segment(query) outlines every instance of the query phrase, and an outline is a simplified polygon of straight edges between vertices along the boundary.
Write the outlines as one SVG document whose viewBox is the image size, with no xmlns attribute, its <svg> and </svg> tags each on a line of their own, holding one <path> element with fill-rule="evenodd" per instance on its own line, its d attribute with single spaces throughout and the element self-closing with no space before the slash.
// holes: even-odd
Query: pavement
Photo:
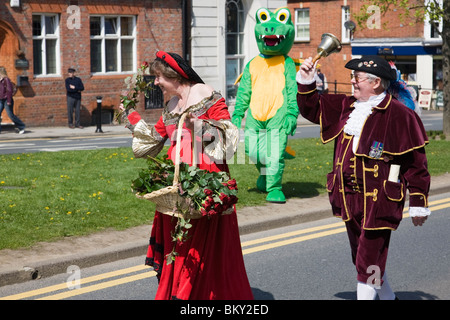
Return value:
<svg viewBox="0 0 450 320">
<path fill-rule="evenodd" d="M 151 225 L 144 225 L 120 231 L 114 230 L 107 230 L 86 236 L 74 237 L 69 237 L 53 242 L 42 242 L 27 248 L 12 250 L 8 249 L 0 250 L 0 286 L 8 285 L 43 278 L 62 273 L 66 273 L 69 266 L 74 265 L 82 268 L 142 255 L 143 264 L 146 255 Z M 268 203 L 263 206 L 240 208 L 237 213 L 240 235 L 242 235 L 331 217 L 331 210 L 327 195 L 320 195 L 312 198 L 291 198 L 284 204 L 278 204 Z M 113 135 L 129 135 L 129 131 L 121 125 L 102 125 L 102 133 L 95 133 L 96 126 L 74 129 L 63 127 L 27 128 L 25 134 L 18 135 L 13 128 L 2 128 L 0 140 L 59 138 L 78 136 Z M 450 173 L 440 176 L 432 177 L 430 195 L 450 192 Z"/>
<path fill-rule="evenodd" d="M 69 137 L 91 137 L 113 135 L 123 135 L 130 136 L 130 131 L 122 125 L 101 125 L 101 132 L 96 132 L 98 126 L 87 126 L 82 129 L 76 128 L 72 129 L 67 126 L 61 127 L 27 127 L 24 134 L 18 134 L 16 128 L 12 125 L 7 124 L 7 125 L 2 124 L 0 136 L 0 141 L 16 140 L 37 139 L 62 138 Z"/>
</svg>

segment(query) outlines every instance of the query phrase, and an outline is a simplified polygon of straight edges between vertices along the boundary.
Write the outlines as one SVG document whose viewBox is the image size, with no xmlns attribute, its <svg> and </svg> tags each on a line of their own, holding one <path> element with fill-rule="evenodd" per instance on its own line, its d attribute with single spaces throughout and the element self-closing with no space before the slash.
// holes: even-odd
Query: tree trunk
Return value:
<svg viewBox="0 0 450 320">
<path fill-rule="evenodd" d="M 446 135 L 447 139 L 450 139 L 450 0 L 444 0 L 443 3 L 444 12 L 443 23 L 442 37 L 443 41 L 442 47 L 443 61 L 443 91 L 444 97 L 443 120 L 443 133 Z"/>
</svg>

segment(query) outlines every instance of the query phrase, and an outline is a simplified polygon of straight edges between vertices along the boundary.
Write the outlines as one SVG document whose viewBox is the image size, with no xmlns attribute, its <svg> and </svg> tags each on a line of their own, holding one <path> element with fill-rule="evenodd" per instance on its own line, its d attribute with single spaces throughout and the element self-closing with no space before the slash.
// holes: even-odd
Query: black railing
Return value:
<svg viewBox="0 0 450 320">
<path fill-rule="evenodd" d="M 146 75 L 144 78 L 146 82 L 151 82 L 150 88 L 147 92 L 145 96 L 145 109 L 154 109 L 163 108 L 164 104 L 164 99 L 163 94 L 161 89 L 153 83 L 155 78 L 155 76 Z"/>
</svg>

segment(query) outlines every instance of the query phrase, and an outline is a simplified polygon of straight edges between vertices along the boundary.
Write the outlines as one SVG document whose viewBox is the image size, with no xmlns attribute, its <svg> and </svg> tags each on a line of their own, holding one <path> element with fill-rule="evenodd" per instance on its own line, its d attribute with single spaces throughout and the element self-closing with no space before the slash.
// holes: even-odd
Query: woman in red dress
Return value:
<svg viewBox="0 0 450 320">
<path fill-rule="evenodd" d="M 169 215 L 156 211 L 152 227 L 149 247 L 145 264 L 155 267 L 159 283 L 155 299 L 207 300 L 214 299 L 254 299 L 248 280 L 243 259 L 236 214 L 234 209 L 231 214 L 206 216 L 199 219 L 192 219 L 188 240 L 176 244 L 177 255 L 172 263 L 167 264 L 166 257 L 173 249 L 174 243 L 171 236 L 177 221 Z M 227 106 L 223 97 L 202 81 L 192 68 L 177 54 L 159 51 L 149 70 L 155 77 L 154 84 L 160 87 L 165 97 L 169 99 L 158 122 L 153 126 L 146 124 L 136 111 L 128 113 L 128 117 L 133 133 L 133 151 L 136 157 L 156 156 L 161 150 L 166 140 L 170 138 L 169 159 L 175 160 L 176 131 L 178 122 L 182 114 L 189 113 L 183 128 L 181 143 L 181 161 L 191 165 L 193 156 L 191 138 L 194 129 L 196 138 L 202 146 L 197 152 L 196 164 L 199 168 L 210 171 L 229 171 L 224 158 L 233 154 L 236 149 L 238 140 L 238 130 L 231 122 Z M 205 147 L 205 136 L 216 137 Z"/>
</svg>

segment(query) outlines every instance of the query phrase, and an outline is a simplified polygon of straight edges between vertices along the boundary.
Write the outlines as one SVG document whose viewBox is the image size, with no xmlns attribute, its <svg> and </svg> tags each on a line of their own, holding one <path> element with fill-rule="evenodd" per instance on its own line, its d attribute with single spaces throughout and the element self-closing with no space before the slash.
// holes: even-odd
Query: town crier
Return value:
<svg viewBox="0 0 450 320">
<path fill-rule="evenodd" d="M 429 142 L 422 123 L 417 114 L 389 94 L 387 90 L 391 84 L 397 80 L 396 72 L 387 61 L 377 56 L 364 56 L 348 62 L 345 67 L 351 70 L 351 82 L 354 92 L 352 96 L 340 94 L 318 94 L 314 78 L 316 70 L 311 58 L 304 61 L 297 75 L 298 89 L 297 100 L 301 115 L 311 121 L 320 125 L 322 143 L 334 142 L 334 158 L 332 170 L 327 176 L 327 187 L 333 214 L 341 217 L 345 221 L 353 259 L 357 272 L 357 299 L 375 299 L 376 295 L 381 299 L 396 299 L 395 295 L 388 284 L 385 269 L 391 232 L 397 228 L 401 222 L 407 189 L 409 193 L 409 213 L 415 226 L 422 225 L 430 214 L 427 201 L 430 183 L 430 178 L 424 146 Z"/>
</svg>

